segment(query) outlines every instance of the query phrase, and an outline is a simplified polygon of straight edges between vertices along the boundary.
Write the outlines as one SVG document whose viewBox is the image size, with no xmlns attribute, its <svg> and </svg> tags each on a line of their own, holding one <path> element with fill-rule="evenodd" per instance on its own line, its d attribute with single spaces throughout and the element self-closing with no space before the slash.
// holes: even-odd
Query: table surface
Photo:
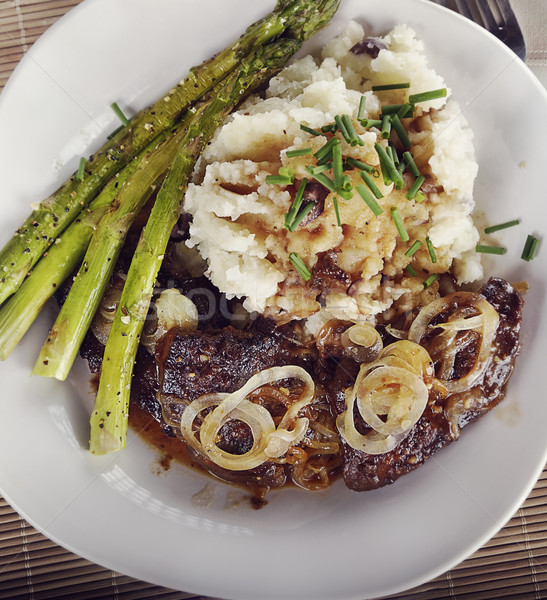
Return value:
<svg viewBox="0 0 547 600">
<path fill-rule="evenodd" d="M 96 598 L 139 599 L 161 598 L 167 600 L 196 599 L 203 597 L 159 587 L 98 566 L 68 551 L 49 540 L 26 522 L 0 496 L 0 598 L 68 598 L 89 599 Z M 445 598 L 464 600 L 509 598 L 514 599 L 547 599 L 547 467 L 526 501 L 504 528 L 480 550 L 452 570 L 424 585 L 397 596 L 398 600 L 431 600 Z M 0 91 L 24 54 L 45 30 L 81 0 L 0 0 Z M 511 0 L 520 21 L 527 41 L 527 64 L 547 88 L 547 0 Z"/>
</svg>

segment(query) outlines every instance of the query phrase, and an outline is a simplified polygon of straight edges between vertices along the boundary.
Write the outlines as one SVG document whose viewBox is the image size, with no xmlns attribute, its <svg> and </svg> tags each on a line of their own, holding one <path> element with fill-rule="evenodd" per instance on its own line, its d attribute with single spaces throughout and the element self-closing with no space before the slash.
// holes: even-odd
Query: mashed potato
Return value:
<svg viewBox="0 0 547 600">
<path fill-rule="evenodd" d="M 246 310 L 262 312 L 280 321 L 307 317 L 312 332 L 329 318 L 370 322 L 389 309 L 406 310 L 426 302 L 436 290 L 437 282 L 427 289 L 421 284 L 429 275 L 451 272 L 460 284 L 482 277 L 481 263 L 474 249 L 479 237 L 471 217 L 473 206 L 473 184 L 477 171 L 471 133 L 455 101 L 443 98 L 418 104 L 414 118 L 405 120 L 415 162 L 426 180 L 422 188 L 426 198 L 421 202 L 405 198 L 414 177 L 406 173 L 403 190 L 384 184 L 381 176 L 374 179 L 383 196 L 378 202 L 383 211 L 376 217 L 354 188 L 363 181 L 357 168 L 346 171 L 353 185 L 352 198 L 337 198 L 340 225 L 337 218 L 333 192 L 328 194 L 313 219 L 290 232 L 284 222 L 300 181 L 311 176 L 305 167 L 314 163 L 313 155 L 287 157 L 287 150 L 310 148 L 315 152 L 334 134 L 312 135 L 301 128 L 301 124 L 319 131 L 341 114 L 350 115 L 363 145 L 350 146 L 337 131 L 343 157 L 350 156 L 380 170 L 376 142 L 388 145 L 377 128 L 365 129 L 356 117 L 364 94 L 366 118 L 377 119 L 382 105 L 405 102 L 407 95 L 446 87 L 444 80 L 429 67 L 422 43 L 408 26 L 400 25 L 380 40 L 384 46 L 375 59 L 365 53 L 356 55 L 349 50 L 366 36 L 360 24 L 350 21 L 344 33 L 325 46 L 320 59 L 308 56 L 294 62 L 271 80 L 264 97 L 252 97 L 225 121 L 204 153 L 200 179 L 188 188 L 184 208 L 193 216 L 188 246 L 197 248 L 207 263 L 207 275 L 226 296 L 243 298 Z M 294 171 L 295 184 L 285 186 L 266 183 L 267 176 L 277 174 L 281 166 Z M 288 257 L 297 253 L 312 275 L 307 283 Z M 410 89 L 372 92 L 372 85 L 409 82 Z M 403 242 L 390 209 L 397 208 L 410 239 Z M 406 253 L 416 239 L 423 243 L 411 258 Z M 425 243 L 427 236 L 435 249 L 435 263 Z"/>
</svg>

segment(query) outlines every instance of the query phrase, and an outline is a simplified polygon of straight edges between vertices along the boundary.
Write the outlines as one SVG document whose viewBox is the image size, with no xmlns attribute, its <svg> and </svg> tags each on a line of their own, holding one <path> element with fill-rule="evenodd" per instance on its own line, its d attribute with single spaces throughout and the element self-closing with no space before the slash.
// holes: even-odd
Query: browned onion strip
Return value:
<svg viewBox="0 0 547 600">
<path fill-rule="evenodd" d="M 451 307 L 451 300 L 449 296 L 435 300 L 421 309 L 418 315 L 410 327 L 408 339 L 418 344 L 433 330 L 438 327 L 452 334 L 455 328 L 457 331 L 474 330 L 481 334 L 480 347 L 473 368 L 462 378 L 451 380 L 440 377 L 449 392 L 453 393 L 465 391 L 474 386 L 486 369 L 490 355 L 491 346 L 494 340 L 499 323 L 499 314 L 485 298 L 478 294 L 470 292 L 457 292 L 461 294 L 467 294 L 478 314 L 468 318 L 458 319 L 451 324 L 449 319 L 447 323 L 430 325 L 433 318 Z M 442 376 L 446 377 L 447 373 L 443 372 Z M 452 338 L 448 334 L 446 338 Z"/>
<path fill-rule="evenodd" d="M 305 370 L 297 366 L 284 366 L 267 369 L 255 375 L 240 389 L 230 394 L 208 394 L 195 399 L 183 412 L 180 425 L 183 438 L 193 448 L 211 460 L 220 467 L 235 471 L 252 469 L 272 458 L 283 457 L 292 446 L 297 445 L 303 439 L 309 424 L 309 419 L 298 416 L 299 411 L 313 400 L 315 388 L 313 380 Z M 265 408 L 248 400 L 247 396 L 259 387 L 280 381 L 293 378 L 301 381 L 304 385 L 304 389 L 299 399 L 289 406 L 277 428 L 269 411 Z M 220 430 L 230 419 L 236 419 L 249 425 L 253 439 L 253 447 L 247 452 L 240 455 L 231 454 L 218 447 L 217 443 Z M 206 415 L 199 429 L 199 440 L 196 436 L 193 428 L 195 419 L 203 410 L 215 406 L 213 410 Z"/>
<path fill-rule="evenodd" d="M 391 451 L 405 438 L 424 412 L 429 394 L 424 378 L 431 378 L 432 362 L 426 350 L 411 342 L 401 340 L 385 348 L 376 362 L 362 365 L 353 387 L 346 390 L 346 410 L 341 413 L 337 420 L 337 426 L 341 435 L 350 446 L 369 454 L 381 454 Z M 355 403 L 364 422 L 373 429 L 364 435 L 357 430 L 354 420 L 354 409 Z"/>
</svg>

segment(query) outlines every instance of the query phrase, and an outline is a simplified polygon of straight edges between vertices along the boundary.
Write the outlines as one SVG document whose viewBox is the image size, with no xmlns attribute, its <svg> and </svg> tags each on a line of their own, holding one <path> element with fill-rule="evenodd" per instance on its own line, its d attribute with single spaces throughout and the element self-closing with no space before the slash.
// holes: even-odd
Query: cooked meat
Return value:
<svg viewBox="0 0 547 600">
<path fill-rule="evenodd" d="M 511 285 L 502 279 L 492 278 L 480 289 L 480 294 L 492 304 L 500 316 L 500 322 L 492 346 L 491 357 L 479 382 L 467 391 L 446 396 L 437 386 L 431 390 L 427 407 L 422 416 L 402 443 L 392 451 L 379 455 L 371 455 L 352 448 L 344 442 L 344 481 L 351 490 L 361 491 L 373 489 L 392 483 L 401 476 L 415 469 L 438 450 L 458 437 L 460 429 L 494 407 L 504 397 L 506 385 L 512 372 L 515 359 L 520 349 L 519 338 L 523 301 Z M 338 414 L 345 409 L 343 390 L 354 380 L 358 370 L 357 364 L 340 363 L 333 390 L 334 408 Z M 460 369 L 465 369 L 468 361 L 465 355 L 460 362 Z M 458 302 L 458 294 L 454 294 L 454 302 Z M 367 425 L 357 423 L 358 429 Z"/>
</svg>

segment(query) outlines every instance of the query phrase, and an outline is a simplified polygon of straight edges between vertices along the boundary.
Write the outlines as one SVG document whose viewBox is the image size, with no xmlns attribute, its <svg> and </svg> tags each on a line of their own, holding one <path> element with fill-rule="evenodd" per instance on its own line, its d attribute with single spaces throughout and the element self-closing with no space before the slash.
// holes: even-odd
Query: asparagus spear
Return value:
<svg viewBox="0 0 547 600">
<path fill-rule="evenodd" d="M 74 282 L 33 368 L 33 374 L 42 375 L 64 380 L 68 374 L 109 280 L 131 224 L 154 190 L 158 182 L 166 173 L 185 134 L 185 128 L 180 128 L 142 159 L 135 172 L 122 188 L 99 222 L 93 234 L 82 264 L 75 278 Z"/>
<path fill-rule="evenodd" d="M 122 449 L 126 443 L 131 380 L 135 358 L 140 337 L 149 306 L 153 288 L 170 233 L 178 218 L 182 198 L 195 163 L 204 146 L 224 119 L 244 95 L 256 88 L 273 75 L 294 51 L 299 42 L 289 40 L 272 43 L 260 48 L 242 63 L 239 74 L 231 78 L 217 96 L 200 107 L 190 122 L 186 136 L 160 191 L 140 240 L 131 264 L 104 353 L 101 376 L 94 409 L 90 421 L 91 428 L 90 449 L 92 453 L 101 454 Z"/>
<path fill-rule="evenodd" d="M 54 293 L 56 289 L 73 271 L 81 262 L 95 228 L 116 195 L 130 176 L 134 173 L 145 153 L 141 153 L 139 157 L 130 163 L 114 177 L 88 207 L 60 236 L 28 275 L 18 291 L 5 302 L 0 309 L 0 360 L 5 360 L 22 338 L 47 301 Z"/>
<path fill-rule="evenodd" d="M 280 0 L 274 10 L 264 18 L 251 25 L 237 41 L 211 59 L 192 69 L 187 77 L 151 107 L 142 111 L 125 127 L 103 146 L 101 150 L 86 162 L 83 181 L 73 176 L 34 210 L 0 252 L 0 305 L 18 289 L 28 273 L 51 244 L 114 175 L 163 131 L 170 129 L 193 103 L 228 73 L 234 70 L 249 51 L 281 34 L 289 27 L 288 35 L 300 40 L 307 39 L 318 28 L 323 26 L 337 8 L 340 0 Z"/>
</svg>

